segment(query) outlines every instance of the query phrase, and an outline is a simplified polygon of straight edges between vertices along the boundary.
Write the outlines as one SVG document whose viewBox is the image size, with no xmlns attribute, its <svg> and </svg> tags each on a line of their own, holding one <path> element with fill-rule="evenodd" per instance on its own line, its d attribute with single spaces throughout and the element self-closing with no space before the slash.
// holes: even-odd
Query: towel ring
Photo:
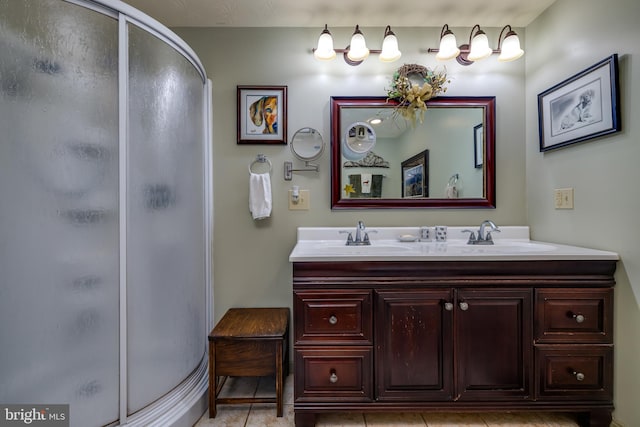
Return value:
<svg viewBox="0 0 640 427">
<path fill-rule="evenodd" d="M 254 172 L 252 168 L 257 164 L 261 164 L 268 163 L 269 167 L 269 173 L 271 173 L 272 169 L 272 164 L 270 160 L 263 154 L 258 154 L 256 158 L 253 162 L 250 163 L 249 168 L 249 172 L 252 173 L 257 173 L 259 172 Z"/>
</svg>

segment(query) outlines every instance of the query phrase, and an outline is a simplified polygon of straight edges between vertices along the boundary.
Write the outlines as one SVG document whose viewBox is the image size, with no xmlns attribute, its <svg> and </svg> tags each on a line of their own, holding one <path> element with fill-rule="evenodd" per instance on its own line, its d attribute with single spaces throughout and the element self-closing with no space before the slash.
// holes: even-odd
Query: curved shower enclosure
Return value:
<svg viewBox="0 0 640 427">
<path fill-rule="evenodd" d="M 68 404 L 70 426 L 137 425 L 192 425 L 206 409 L 207 372 L 206 337 L 211 325 L 211 272 L 209 247 L 212 233 L 210 187 L 210 88 L 204 69 L 191 49 L 168 29 L 124 3 L 113 0 L 0 0 L 0 263 L 0 404 L 33 405 Z"/>
</svg>

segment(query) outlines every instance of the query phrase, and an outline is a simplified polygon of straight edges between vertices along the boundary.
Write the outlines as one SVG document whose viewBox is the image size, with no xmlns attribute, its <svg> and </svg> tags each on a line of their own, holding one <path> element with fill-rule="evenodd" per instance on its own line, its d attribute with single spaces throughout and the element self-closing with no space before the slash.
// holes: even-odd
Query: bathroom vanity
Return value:
<svg viewBox="0 0 640 427">
<path fill-rule="evenodd" d="M 613 404 L 613 277 L 618 257 L 615 253 L 528 240 L 528 227 L 503 227 L 493 246 L 468 246 L 461 228 L 450 228 L 448 242 L 399 242 L 396 236 L 417 233 L 417 229 L 377 228 L 370 247 L 345 247 L 344 228 L 299 228 L 298 242 L 289 259 L 293 264 L 295 419 L 296 427 L 314 426 L 316 414 L 323 412 L 548 411 L 577 413 L 581 426 L 609 426 Z"/>
</svg>

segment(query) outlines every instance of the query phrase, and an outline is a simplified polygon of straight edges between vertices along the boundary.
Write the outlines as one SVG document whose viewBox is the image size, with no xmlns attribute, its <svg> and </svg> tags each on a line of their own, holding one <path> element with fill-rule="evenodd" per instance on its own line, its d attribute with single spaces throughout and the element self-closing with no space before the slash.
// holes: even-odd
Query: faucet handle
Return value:
<svg viewBox="0 0 640 427">
<path fill-rule="evenodd" d="M 362 244 L 366 245 L 370 245 L 371 244 L 369 236 L 369 233 L 377 233 L 377 230 L 367 230 L 369 231 L 365 231 L 362 240 Z"/>
<path fill-rule="evenodd" d="M 339 234 L 348 234 L 347 239 L 347 240 L 346 244 L 349 245 L 352 243 L 353 243 L 353 237 L 351 232 L 346 230 L 341 230 L 340 229 Z"/>
<path fill-rule="evenodd" d="M 464 232 L 462 233 L 466 232 L 470 233 L 468 241 L 468 243 L 474 242 L 478 241 L 476 239 L 475 232 L 471 230 L 467 229 L 465 229 L 461 231 Z"/>
<path fill-rule="evenodd" d="M 501 232 L 501 230 L 500 229 L 496 227 L 496 228 L 492 230 L 487 232 L 485 240 L 490 241 L 492 241 L 492 238 L 491 233 L 494 232 Z"/>
</svg>

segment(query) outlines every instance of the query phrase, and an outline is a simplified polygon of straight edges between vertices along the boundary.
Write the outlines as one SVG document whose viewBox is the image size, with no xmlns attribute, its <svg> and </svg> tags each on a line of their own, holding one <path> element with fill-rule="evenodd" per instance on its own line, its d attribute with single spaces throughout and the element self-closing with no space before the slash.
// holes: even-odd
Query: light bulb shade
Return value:
<svg viewBox="0 0 640 427">
<path fill-rule="evenodd" d="M 355 62 L 364 60 L 368 57 L 369 53 L 369 49 L 367 48 L 365 39 L 358 26 L 356 26 L 356 29 L 351 39 L 350 46 L 347 56 L 350 60 Z"/>
<path fill-rule="evenodd" d="M 436 55 L 436 59 L 443 61 L 449 60 L 457 57 L 460 53 L 455 36 L 451 31 L 447 31 L 442 37 L 440 41 L 439 51 Z"/>
<path fill-rule="evenodd" d="M 401 52 L 399 51 L 397 38 L 393 32 L 391 32 L 389 26 L 388 29 L 385 33 L 385 35 L 382 46 L 382 50 L 379 57 L 379 60 L 385 62 L 392 62 L 398 60 L 401 56 Z"/>
<path fill-rule="evenodd" d="M 333 47 L 333 40 L 330 32 L 328 30 L 326 25 L 325 28 L 322 32 L 319 38 L 317 48 L 314 52 L 314 57 L 319 60 L 332 60 L 336 58 L 336 53 Z"/>
<path fill-rule="evenodd" d="M 521 57 L 524 53 L 520 46 L 519 38 L 515 32 L 511 31 L 507 35 L 503 41 L 502 44 L 501 52 L 498 58 L 498 61 L 507 62 L 515 60 Z"/>
<path fill-rule="evenodd" d="M 336 58 L 336 53 L 333 47 L 333 41 L 331 35 L 323 33 L 320 37 L 318 42 L 318 46 L 314 53 L 315 58 L 321 60 L 332 60 Z"/>
<path fill-rule="evenodd" d="M 489 46 L 488 39 L 485 33 L 480 29 L 473 38 L 471 42 L 470 52 L 467 59 L 471 61 L 478 61 L 486 58 L 492 54 L 493 52 Z"/>
</svg>

